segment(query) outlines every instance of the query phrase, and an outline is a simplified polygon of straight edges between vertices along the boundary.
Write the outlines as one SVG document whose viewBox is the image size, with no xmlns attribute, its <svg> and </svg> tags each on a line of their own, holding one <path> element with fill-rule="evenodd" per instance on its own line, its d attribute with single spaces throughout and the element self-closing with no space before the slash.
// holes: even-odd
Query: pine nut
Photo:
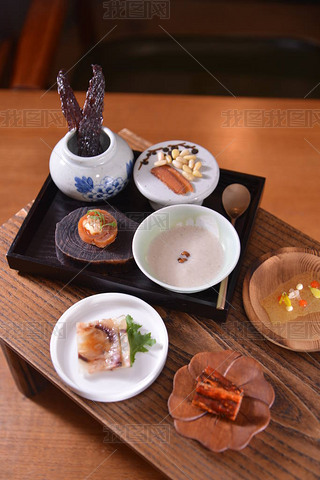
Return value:
<svg viewBox="0 0 320 480">
<path fill-rule="evenodd" d="M 162 151 L 158 151 L 157 153 L 157 157 L 159 161 L 165 160 L 164 159 L 164 153 Z"/>
<path fill-rule="evenodd" d="M 188 164 L 189 168 L 193 169 L 195 165 L 195 160 L 190 160 Z"/>
<path fill-rule="evenodd" d="M 187 171 L 182 171 L 182 175 L 188 180 L 191 181 L 195 178 L 194 177 L 192 173 L 185 172 Z"/>
<path fill-rule="evenodd" d="M 191 174 L 192 173 L 192 169 L 187 166 L 188 165 L 183 165 L 182 167 L 183 171 L 184 171 Z"/>
<path fill-rule="evenodd" d="M 185 159 L 183 158 L 185 157 L 178 156 L 176 159 L 176 161 L 180 162 L 182 164 L 187 163 Z"/>
<path fill-rule="evenodd" d="M 180 154 L 180 156 L 184 157 L 186 155 L 190 155 L 190 151 L 188 149 L 184 149 Z"/>
<path fill-rule="evenodd" d="M 182 169 L 182 163 L 176 160 L 173 160 L 172 163 L 176 168 L 181 169 Z"/>
<path fill-rule="evenodd" d="M 190 160 L 196 160 L 197 156 L 196 158 L 196 155 L 185 155 L 184 158 L 189 161 Z"/>
<path fill-rule="evenodd" d="M 172 163 L 172 157 L 170 155 L 166 155 L 165 158 L 167 163 L 170 164 Z"/>
<path fill-rule="evenodd" d="M 166 160 L 159 160 L 155 162 L 154 165 L 155 166 L 157 167 L 165 165 L 167 163 Z"/>
<path fill-rule="evenodd" d="M 174 149 L 173 151 L 172 149 L 172 158 L 175 159 L 180 155 L 180 153 L 178 149 Z"/>
<path fill-rule="evenodd" d="M 185 158 L 186 157 L 181 157 L 180 156 L 181 160 L 180 159 L 181 163 L 186 164 L 187 166 L 188 162 Z"/>
<path fill-rule="evenodd" d="M 194 170 L 199 170 L 201 168 L 202 164 L 199 160 L 198 162 L 195 163 Z"/>
<path fill-rule="evenodd" d="M 200 171 L 199 170 L 195 170 L 195 168 L 192 173 L 195 177 L 200 178 L 202 177 L 202 175 Z"/>
</svg>

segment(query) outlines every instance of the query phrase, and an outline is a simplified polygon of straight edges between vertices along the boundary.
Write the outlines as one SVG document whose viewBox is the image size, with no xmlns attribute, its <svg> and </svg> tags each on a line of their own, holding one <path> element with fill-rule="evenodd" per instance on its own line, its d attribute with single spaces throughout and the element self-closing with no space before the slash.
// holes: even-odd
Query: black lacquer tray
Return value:
<svg viewBox="0 0 320 480">
<path fill-rule="evenodd" d="M 250 206 L 243 216 L 237 220 L 236 227 L 241 243 L 241 254 L 238 264 L 230 276 L 225 310 L 217 310 L 216 307 L 219 285 L 198 293 L 188 295 L 171 292 L 155 284 L 142 274 L 135 264 L 129 272 L 124 273 L 104 274 L 95 272 L 90 265 L 83 267 L 77 267 L 62 265 L 56 255 L 55 242 L 55 226 L 63 217 L 75 209 L 88 204 L 69 198 L 59 191 L 49 175 L 38 195 L 7 254 L 8 263 L 10 267 L 24 273 L 35 274 L 60 280 L 70 284 L 75 283 L 84 285 L 95 291 L 103 292 L 114 291 L 131 294 L 141 298 L 152 304 L 165 306 L 172 309 L 196 313 L 203 316 L 212 317 L 216 320 L 225 320 L 231 303 L 233 294 L 243 258 L 263 190 L 265 178 L 221 169 L 219 182 L 214 192 L 202 204 L 226 216 L 221 199 L 224 188 L 231 183 L 241 183 L 249 189 L 252 198 Z M 139 192 L 131 179 L 128 186 L 114 198 L 110 199 L 110 203 L 135 221 L 140 222 L 153 211 L 148 202 Z M 135 152 L 136 157 L 140 154 Z"/>
</svg>

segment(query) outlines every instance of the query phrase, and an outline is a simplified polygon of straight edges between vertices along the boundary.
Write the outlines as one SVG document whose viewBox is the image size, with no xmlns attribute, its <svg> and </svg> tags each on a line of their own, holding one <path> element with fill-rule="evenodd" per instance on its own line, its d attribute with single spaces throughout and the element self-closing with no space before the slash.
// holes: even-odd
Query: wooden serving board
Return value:
<svg viewBox="0 0 320 480">
<path fill-rule="evenodd" d="M 51 280 L 28 274 L 19 274 L 8 266 L 5 255 L 27 212 L 26 207 L 0 228 L 0 285 L 2 293 L 0 337 L 10 355 L 10 363 L 22 391 L 32 393 L 36 388 L 34 370 L 39 372 L 103 425 L 107 430 L 105 435 L 124 442 L 171 479 L 190 480 L 219 478 L 237 480 L 254 480 L 261 478 L 272 480 L 276 478 L 317 480 L 319 476 L 319 453 L 318 442 L 320 435 L 319 410 L 319 367 L 320 353 L 299 353 L 286 350 L 265 339 L 253 326 L 247 318 L 243 309 L 241 293 L 245 274 L 254 261 L 269 251 L 287 246 L 320 248 L 320 244 L 263 210 L 258 211 L 255 227 L 244 259 L 227 321 L 222 324 L 212 319 L 161 308 L 156 308 L 164 320 L 168 331 L 170 344 L 167 362 L 160 376 L 146 391 L 127 401 L 105 404 L 86 400 L 78 396 L 65 386 L 55 372 L 50 360 L 49 343 L 53 328 L 61 314 L 75 302 L 95 292 L 91 288 Z M 227 451 L 223 453 L 212 453 L 195 441 L 182 437 L 175 431 L 172 420 L 168 413 L 167 402 L 170 393 L 175 372 L 200 351 L 219 351 L 224 349 L 231 349 L 256 359 L 263 367 L 265 376 L 275 390 L 276 398 L 271 410 L 271 421 L 267 429 L 253 438 L 248 447 L 240 452 Z"/>
</svg>

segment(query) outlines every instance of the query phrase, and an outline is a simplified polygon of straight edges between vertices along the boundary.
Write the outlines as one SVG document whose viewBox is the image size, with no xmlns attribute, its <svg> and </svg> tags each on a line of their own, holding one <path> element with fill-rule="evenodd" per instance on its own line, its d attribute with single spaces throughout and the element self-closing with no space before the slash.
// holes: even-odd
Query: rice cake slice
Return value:
<svg viewBox="0 0 320 480">
<path fill-rule="evenodd" d="M 115 324 L 117 324 L 119 331 L 121 354 L 122 367 L 130 367 L 131 365 L 130 354 L 130 346 L 128 337 L 127 328 L 126 316 L 124 314 L 116 319 L 115 320 Z"/>
<path fill-rule="evenodd" d="M 77 323 L 77 340 L 79 364 L 83 371 L 90 374 L 103 371 L 112 370 L 122 366 L 121 349 L 119 330 L 118 326 L 113 319 L 105 319 L 88 323 Z"/>
</svg>

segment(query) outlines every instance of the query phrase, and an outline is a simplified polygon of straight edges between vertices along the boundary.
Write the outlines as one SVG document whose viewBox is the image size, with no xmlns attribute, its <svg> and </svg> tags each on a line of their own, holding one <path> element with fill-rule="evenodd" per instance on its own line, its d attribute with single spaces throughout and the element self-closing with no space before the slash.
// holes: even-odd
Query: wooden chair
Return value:
<svg viewBox="0 0 320 480">
<path fill-rule="evenodd" d="M 11 77 L 9 81 L 9 87 L 14 88 L 40 89 L 46 87 L 46 78 L 54 52 L 58 43 L 58 37 L 64 20 L 66 9 L 66 2 L 63 0 L 32 0 L 21 32 L 17 47 L 13 53 L 14 57 Z M 0 44 L 0 76 L 10 62 L 10 57 L 14 48 L 14 42 L 8 38 Z"/>
</svg>

